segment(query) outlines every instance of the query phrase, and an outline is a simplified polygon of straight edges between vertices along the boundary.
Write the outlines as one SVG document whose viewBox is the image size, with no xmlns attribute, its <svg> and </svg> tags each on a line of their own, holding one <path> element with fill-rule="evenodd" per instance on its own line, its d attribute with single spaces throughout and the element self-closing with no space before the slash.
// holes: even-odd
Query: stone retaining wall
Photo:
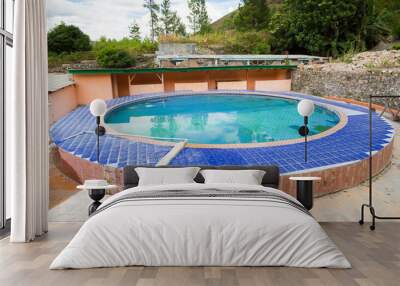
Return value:
<svg viewBox="0 0 400 286">
<path fill-rule="evenodd" d="M 292 72 L 292 90 L 308 94 L 320 96 L 335 96 L 353 99 L 360 101 L 368 101 L 368 95 L 374 95 L 386 96 L 389 95 L 400 95 L 400 69 L 374 69 L 369 70 L 365 68 L 359 69 L 353 69 L 349 68 L 342 70 L 332 65 L 312 65 L 310 66 L 300 66 L 297 70 Z M 396 108 L 400 107 L 399 99 L 397 102 L 392 102 L 389 107 Z M 376 100 L 375 103 L 384 103 L 384 100 Z"/>
</svg>

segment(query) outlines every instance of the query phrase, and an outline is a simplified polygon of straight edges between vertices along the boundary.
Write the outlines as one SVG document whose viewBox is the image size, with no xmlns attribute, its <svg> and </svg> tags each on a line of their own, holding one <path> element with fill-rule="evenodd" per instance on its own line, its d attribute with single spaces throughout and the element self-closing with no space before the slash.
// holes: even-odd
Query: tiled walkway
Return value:
<svg viewBox="0 0 400 286">
<path fill-rule="evenodd" d="M 282 96 L 299 99 L 308 98 L 318 103 L 331 105 L 344 111 L 348 117 L 348 121 L 345 127 L 328 136 L 309 142 L 309 162 L 304 164 L 303 153 L 303 143 L 269 147 L 216 149 L 208 148 L 186 148 L 174 158 L 170 165 L 193 165 L 279 165 L 282 173 L 286 173 L 324 167 L 331 165 L 342 164 L 367 158 L 368 146 L 368 113 L 366 108 L 332 100 L 291 92 L 284 93 L 268 93 L 269 95 Z M 95 127 L 95 118 L 90 114 L 88 106 L 78 108 L 54 124 L 51 129 L 50 136 L 54 143 L 64 150 L 86 160 L 96 162 L 96 137 L 93 131 Z M 171 147 L 134 141 L 107 134 L 101 138 L 101 145 L 100 163 L 116 167 L 123 167 L 127 165 L 155 165 L 161 158 L 167 154 Z M 374 131 L 373 144 L 374 151 L 380 151 L 393 137 L 393 128 L 386 120 L 373 114 Z M 148 94 L 150 95 L 130 96 L 107 101 L 108 108 L 122 103 L 162 96 L 170 96 L 167 94 Z"/>
</svg>

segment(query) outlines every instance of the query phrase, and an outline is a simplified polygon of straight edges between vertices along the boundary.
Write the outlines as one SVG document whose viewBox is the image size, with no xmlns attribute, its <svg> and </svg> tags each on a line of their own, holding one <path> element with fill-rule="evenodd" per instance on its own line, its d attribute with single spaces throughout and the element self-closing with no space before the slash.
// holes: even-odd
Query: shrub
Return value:
<svg viewBox="0 0 400 286">
<path fill-rule="evenodd" d="M 393 50 L 400 50 L 400 43 L 396 43 L 398 44 L 394 44 L 392 47 Z"/>
<path fill-rule="evenodd" d="M 106 68 L 126 68 L 135 65 L 135 59 L 127 52 L 125 50 L 113 48 L 108 48 L 108 47 L 100 50 L 97 55 L 96 59 L 99 66 Z"/>
<path fill-rule="evenodd" d="M 257 32 L 253 31 L 251 32 L 235 33 L 234 37 L 230 38 L 226 43 L 224 49 L 225 53 L 244 54 L 266 54 L 271 52 L 270 43 L 269 45 L 267 34 L 262 32 Z"/>
<path fill-rule="evenodd" d="M 346 52 L 341 55 L 337 60 L 339 61 L 337 62 L 342 62 L 347 64 L 351 64 L 353 60 L 353 57 L 360 52 L 353 47 L 349 47 Z"/>
<path fill-rule="evenodd" d="M 149 53 L 154 53 L 158 47 L 157 43 L 150 41 L 152 40 L 146 39 L 142 40 L 142 41 L 138 39 L 134 39 L 124 38 L 120 40 L 111 39 L 107 39 L 103 37 L 94 43 L 93 48 L 97 53 L 104 49 L 104 48 L 109 49 L 116 49 L 123 50 L 130 54 L 130 55 L 135 56 L 144 54 Z"/>
<path fill-rule="evenodd" d="M 67 53 L 56 54 L 52 52 L 49 52 L 48 59 L 48 66 L 53 68 L 54 67 L 58 67 L 62 65 L 63 64 L 69 64 L 78 63 L 84 60 L 95 60 L 96 58 L 96 54 L 92 51 L 87 51 L 83 52 L 79 52 Z"/>
<path fill-rule="evenodd" d="M 150 53 L 151 54 L 155 52 L 158 47 L 157 43 L 153 42 L 148 39 L 143 39 L 145 40 L 124 38 L 120 40 L 108 39 L 102 37 L 101 39 L 93 43 L 93 49 L 90 51 L 66 52 L 57 53 L 49 50 L 48 63 L 49 61 L 49 67 L 57 67 L 63 64 L 68 64 L 78 63 L 84 60 L 97 60 L 99 59 L 103 62 L 98 62 L 99 65 L 104 67 L 108 66 L 113 67 L 131 66 L 135 64 L 135 60 L 139 58 L 144 54 Z"/>
</svg>

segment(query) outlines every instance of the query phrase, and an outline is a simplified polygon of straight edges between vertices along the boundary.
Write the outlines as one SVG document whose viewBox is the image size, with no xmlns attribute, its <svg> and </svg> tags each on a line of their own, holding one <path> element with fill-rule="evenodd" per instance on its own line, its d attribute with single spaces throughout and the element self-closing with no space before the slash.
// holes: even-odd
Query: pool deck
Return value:
<svg viewBox="0 0 400 286">
<path fill-rule="evenodd" d="M 231 93 L 261 94 L 296 99 L 309 99 L 328 108 L 333 108 L 346 115 L 347 120 L 343 126 L 334 132 L 320 138 L 316 138 L 309 142 L 309 160 L 305 164 L 303 156 L 304 143 L 299 142 L 274 146 L 259 146 L 223 148 L 212 148 L 188 147 L 184 149 L 171 161 L 171 165 L 179 166 L 198 165 L 278 165 L 283 174 L 322 169 L 364 160 L 368 157 L 368 110 L 364 107 L 293 92 L 243 92 L 228 91 Z M 95 119 L 90 113 L 88 106 L 82 106 L 68 114 L 53 125 L 50 130 L 51 140 L 62 150 L 82 159 L 92 162 L 96 162 L 96 137 L 93 131 L 96 125 Z M 100 147 L 100 164 L 116 168 L 121 168 L 127 165 L 154 165 L 169 152 L 172 147 L 167 144 L 149 143 L 139 139 L 135 140 L 109 134 L 107 134 L 101 138 Z M 385 119 L 373 114 L 374 133 L 373 138 L 373 151 L 377 152 L 383 149 L 393 140 L 394 130 L 390 123 Z M 171 94 L 162 93 L 130 96 L 113 99 L 106 102 L 109 108 L 129 102 L 158 97 L 171 96 Z M 185 92 L 184 94 L 199 94 L 197 93 Z M 227 91 L 218 91 L 217 93 L 222 93 Z"/>
</svg>

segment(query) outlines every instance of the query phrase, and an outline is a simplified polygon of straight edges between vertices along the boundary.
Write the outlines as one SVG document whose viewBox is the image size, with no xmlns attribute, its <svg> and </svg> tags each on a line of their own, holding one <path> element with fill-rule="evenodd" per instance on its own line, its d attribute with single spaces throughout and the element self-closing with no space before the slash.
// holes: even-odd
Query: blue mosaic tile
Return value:
<svg viewBox="0 0 400 286">
<path fill-rule="evenodd" d="M 94 134 L 88 138 L 85 146 L 81 155 L 82 157 L 86 159 L 91 158 L 92 155 L 95 151 L 96 153 L 96 137 Z"/>
</svg>

